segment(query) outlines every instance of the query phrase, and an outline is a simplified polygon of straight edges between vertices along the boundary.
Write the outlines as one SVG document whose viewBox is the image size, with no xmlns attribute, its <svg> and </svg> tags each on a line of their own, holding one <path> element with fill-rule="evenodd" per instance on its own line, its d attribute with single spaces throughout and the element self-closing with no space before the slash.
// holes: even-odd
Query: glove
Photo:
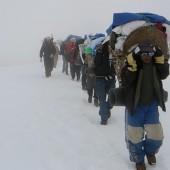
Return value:
<svg viewBox="0 0 170 170">
<path fill-rule="evenodd" d="M 155 59 L 155 63 L 158 64 L 164 64 L 164 60 L 165 58 L 163 54 L 161 49 L 157 48 L 156 47 Z"/>
<path fill-rule="evenodd" d="M 160 64 L 164 64 L 164 55 L 160 56 L 155 56 L 155 63 Z"/>
<path fill-rule="evenodd" d="M 127 57 L 127 61 L 129 66 L 128 65 L 128 70 L 133 72 L 137 70 L 137 66 L 136 61 L 133 56 L 131 52 Z"/>
</svg>

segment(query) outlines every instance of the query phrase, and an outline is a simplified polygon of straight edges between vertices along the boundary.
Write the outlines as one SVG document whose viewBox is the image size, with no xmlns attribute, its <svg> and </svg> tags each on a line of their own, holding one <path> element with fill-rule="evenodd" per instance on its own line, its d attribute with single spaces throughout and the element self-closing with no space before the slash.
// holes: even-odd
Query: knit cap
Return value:
<svg viewBox="0 0 170 170">
<path fill-rule="evenodd" d="M 140 41 L 138 45 L 139 49 L 140 47 L 140 52 L 153 52 L 154 51 L 154 47 L 153 42 L 149 39 L 144 39 Z"/>
</svg>

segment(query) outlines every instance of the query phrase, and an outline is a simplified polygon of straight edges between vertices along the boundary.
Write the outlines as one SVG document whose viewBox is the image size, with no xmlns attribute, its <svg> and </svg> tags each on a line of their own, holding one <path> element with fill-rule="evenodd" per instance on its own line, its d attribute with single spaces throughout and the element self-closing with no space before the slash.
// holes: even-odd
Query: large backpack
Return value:
<svg viewBox="0 0 170 170">
<path fill-rule="evenodd" d="M 111 33 L 110 38 L 110 45 L 112 49 L 112 53 L 114 62 L 114 65 L 116 73 L 119 83 L 120 86 L 121 84 L 121 79 L 120 75 L 122 67 L 125 65 L 126 57 L 138 44 L 141 40 L 145 38 L 149 39 L 153 42 L 155 46 L 160 48 L 163 52 L 164 55 L 167 60 L 169 59 L 168 48 L 166 37 L 162 32 L 152 25 L 148 25 L 150 26 L 143 26 L 136 29 L 129 34 L 126 38 L 123 44 L 123 50 L 115 50 L 115 45 L 117 37 L 114 32 Z"/>
</svg>

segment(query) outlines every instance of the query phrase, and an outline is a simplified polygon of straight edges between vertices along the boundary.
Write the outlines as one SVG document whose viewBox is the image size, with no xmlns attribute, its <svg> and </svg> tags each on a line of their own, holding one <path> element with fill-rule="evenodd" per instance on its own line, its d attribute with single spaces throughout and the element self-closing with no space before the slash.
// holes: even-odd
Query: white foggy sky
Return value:
<svg viewBox="0 0 170 170">
<path fill-rule="evenodd" d="M 0 66 L 4 64 L 15 63 L 21 60 L 29 61 L 38 60 L 39 55 L 39 51 L 41 44 L 42 39 L 47 36 L 53 35 L 54 39 L 64 39 L 70 34 L 74 34 L 82 36 L 85 34 L 93 33 L 94 34 L 100 32 L 106 34 L 106 30 L 112 22 L 113 13 L 120 12 L 149 12 L 158 14 L 164 16 L 168 19 L 170 19 L 169 7 L 168 0 L 158 0 L 38 0 L 0 0 L 0 20 L 1 24 L 0 29 L 1 34 L 0 57 Z M 7 63 L 2 63 L 1 58 L 3 58 L 3 62 L 6 60 Z"/>
</svg>

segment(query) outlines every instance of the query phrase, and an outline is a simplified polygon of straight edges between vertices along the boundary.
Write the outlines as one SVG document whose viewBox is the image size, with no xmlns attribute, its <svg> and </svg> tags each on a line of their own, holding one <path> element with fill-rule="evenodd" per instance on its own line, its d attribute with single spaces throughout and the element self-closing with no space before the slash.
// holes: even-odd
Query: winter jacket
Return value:
<svg viewBox="0 0 170 170">
<path fill-rule="evenodd" d="M 113 62 L 112 60 L 109 60 L 109 54 L 107 44 L 105 46 L 105 43 L 102 49 L 98 49 L 96 53 L 96 55 L 94 61 L 95 67 L 94 69 L 96 77 L 97 78 L 108 76 L 115 76 L 115 71 L 114 67 Z"/>
<path fill-rule="evenodd" d="M 51 54 L 55 55 L 56 53 L 56 49 L 54 44 L 52 43 L 43 43 L 43 44 L 40 50 L 40 58 L 44 57 L 45 58 L 51 57 L 50 56 Z"/>
<path fill-rule="evenodd" d="M 86 71 L 87 76 L 95 78 L 93 77 L 95 77 L 94 68 L 95 67 L 94 62 L 94 58 L 95 58 L 92 54 L 88 54 L 88 56 L 86 53 L 85 61 L 87 62 L 87 66 Z"/>
<path fill-rule="evenodd" d="M 72 51 L 70 57 L 71 55 L 70 59 L 70 63 L 74 65 L 80 65 L 81 67 L 82 62 L 80 56 L 80 52 L 78 46 L 76 45 L 77 46 L 73 46 Z"/>
<path fill-rule="evenodd" d="M 140 68 L 133 72 L 127 69 L 128 65 L 126 65 L 122 68 L 121 73 L 121 78 L 122 84 L 125 88 L 125 105 L 130 113 L 134 114 L 136 107 L 137 107 L 140 95 L 140 90 L 142 77 L 143 71 L 142 67 L 140 65 Z M 164 92 L 162 82 L 161 80 L 166 79 L 169 74 L 169 65 L 165 60 L 165 63 L 163 64 L 155 64 L 153 60 L 152 75 L 153 73 L 153 81 L 154 87 L 153 87 L 155 90 L 159 106 L 161 107 L 163 111 L 166 111 L 166 109 L 164 101 L 164 96 L 163 98 Z M 154 58 L 153 59 L 154 61 Z"/>
<path fill-rule="evenodd" d="M 66 46 L 64 42 L 62 42 L 62 44 L 60 46 L 60 55 L 66 55 Z"/>
</svg>

